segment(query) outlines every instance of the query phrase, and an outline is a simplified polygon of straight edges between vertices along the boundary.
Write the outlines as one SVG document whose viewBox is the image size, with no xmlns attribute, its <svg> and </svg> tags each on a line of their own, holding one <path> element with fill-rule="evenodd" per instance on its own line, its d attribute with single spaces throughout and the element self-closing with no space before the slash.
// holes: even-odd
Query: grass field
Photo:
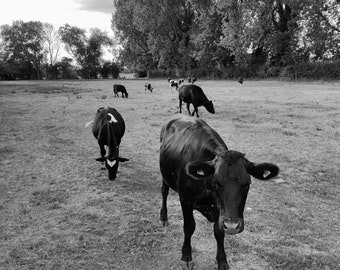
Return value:
<svg viewBox="0 0 340 270">
<path fill-rule="evenodd" d="M 168 270 L 179 268 L 183 235 L 182 216 L 177 194 L 171 191 L 168 199 L 169 227 L 162 227 L 159 222 L 161 178 L 158 165 L 160 128 L 170 116 L 178 112 L 178 92 L 171 92 L 165 80 L 149 80 L 155 89 L 152 94 L 144 92 L 144 80 L 44 81 L 0 82 L 0 269 L 95 269 Z M 235 236 L 226 236 L 225 242 L 229 265 L 232 270 L 294 269 L 323 270 L 340 269 L 340 190 L 339 186 L 340 162 L 340 83 L 261 81 L 247 81 L 242 85 L 232 81 L 197 81 L 215 105 L 216 114 L 210 114 L 202 107 L 198 108 L 200 116 L 220 134 L 230 149 L 244 152 L 249 159 L 255 162 L 273 162 L 281 168 L 279 178 L 266 182 L 253 180 L 245 210 L 245 231 Z M 96 110 L 103 106 L 115 107 L 124 117 L 127 128 L 121 144 L 121 156 L 131 160 L 120 164 L 120 171 L 115 181 L 108 181 L 106 171 L 100 170 L 101 164 L 95 161 L 99 154 L 99 148 L 89 128 L 84 125 L 94 118 Z M 215 269 L 216 246 L 212 226 L 199 213 L 195 213 L 197 226 L 193 238 L 193 257 L 197 270 Z M 123 83 L 129 93 L 129 99 L 113 98 L 112 87 L 113 82 Z"/>
</svg>

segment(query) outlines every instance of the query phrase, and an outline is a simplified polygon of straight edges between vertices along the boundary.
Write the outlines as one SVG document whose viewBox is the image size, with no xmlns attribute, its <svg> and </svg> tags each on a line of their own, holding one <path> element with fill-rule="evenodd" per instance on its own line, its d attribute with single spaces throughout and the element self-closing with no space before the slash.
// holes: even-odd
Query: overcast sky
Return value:
<svg viewBox="0 0 340 270">
<path fill-rule="evenodd" d="M 23 20 L 24 22 L 33 21 L 47 22 L 52 24 L 58 28 L 66 23 L 88 30 L 95 27 L 108 32 L 109 36 L 112 36 L 111 24 L 111 20 L 113 9 L 113 0 L 5 0 L 1 2 L 0 15 L 0 25 L 7 24 L 11 25 L 14 20 Z"/>
</svg>

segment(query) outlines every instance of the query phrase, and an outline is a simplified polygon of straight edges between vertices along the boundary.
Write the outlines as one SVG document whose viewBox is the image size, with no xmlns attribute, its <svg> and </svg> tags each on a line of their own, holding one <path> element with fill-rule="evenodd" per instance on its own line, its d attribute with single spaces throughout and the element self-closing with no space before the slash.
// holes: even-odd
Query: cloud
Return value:
<svg viewBox="0 0 340 270">
<path fill-rule="evenodd" d="M 111 14 L 113 11 L 113 0 L 76 0 L 74 1 L 80 5 L 78 8 L 78 9 L 87 11 L 91 12 L 98 12 L 107 14 Z"/>
</svg>

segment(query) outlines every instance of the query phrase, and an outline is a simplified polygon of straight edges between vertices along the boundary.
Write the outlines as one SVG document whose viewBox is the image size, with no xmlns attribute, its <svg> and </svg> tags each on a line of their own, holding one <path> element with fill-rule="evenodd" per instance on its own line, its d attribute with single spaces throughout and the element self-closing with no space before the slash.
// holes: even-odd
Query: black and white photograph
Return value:
<svg viewBox="0 0 340 270">
<path fill-rule="evenodd" d="M 340 261 L 340 1 L 336 0 L 247 0 L 6 0 L 1 5 L 0 16 L 0 270 L 310 270 L 339 270 Z"/>
</svg>

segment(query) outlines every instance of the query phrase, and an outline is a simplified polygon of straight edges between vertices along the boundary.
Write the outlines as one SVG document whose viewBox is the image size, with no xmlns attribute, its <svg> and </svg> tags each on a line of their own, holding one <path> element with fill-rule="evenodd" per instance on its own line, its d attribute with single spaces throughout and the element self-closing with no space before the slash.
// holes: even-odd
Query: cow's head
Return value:
<svg viewBox="0 0 340 270">
<path fill-rule="evenodd" d="M 109 180 L 114 180 L 116 177 L 118 169 L 119 162 L 124 162 L 129 161 L 129 159 L 118 157 L 117 158 L 111 157 L 103 157 L 95 159 L 100 162 L 105 162 L 105 166 L 108 171 L 108 176 Z"/>
<path fill-rule="evenodd" d="M 236 234 L 242 232 L 244 228 L 244 219 L 243 214 L 246 200 L 251 181 L 250 175 L 261 180 L 268 180 L 278 175 L 279 169 L 276 165 L 268 163 L 255 164 L 247 160 L 243 154 L 236 151 L 227 151 L 221 155 L 216 156 L 213 160 L 206 162 L 189 162 L 185 168 L 187 174 L 192 178 L 199 181 L 206 180 L 209 184 L 210 190 L 214 196 L 219 210 L 219 222 L 220 228 L 224 230 L 227 234 Z"/>
<path fill-rule="evenodd" d="M 215 112 L 214 107 L 212 102 L 210 99 L 209 102 L 208 102 L 204 105 L 208 112 L 212 113 L 213 115 Z"/>
</svg>

